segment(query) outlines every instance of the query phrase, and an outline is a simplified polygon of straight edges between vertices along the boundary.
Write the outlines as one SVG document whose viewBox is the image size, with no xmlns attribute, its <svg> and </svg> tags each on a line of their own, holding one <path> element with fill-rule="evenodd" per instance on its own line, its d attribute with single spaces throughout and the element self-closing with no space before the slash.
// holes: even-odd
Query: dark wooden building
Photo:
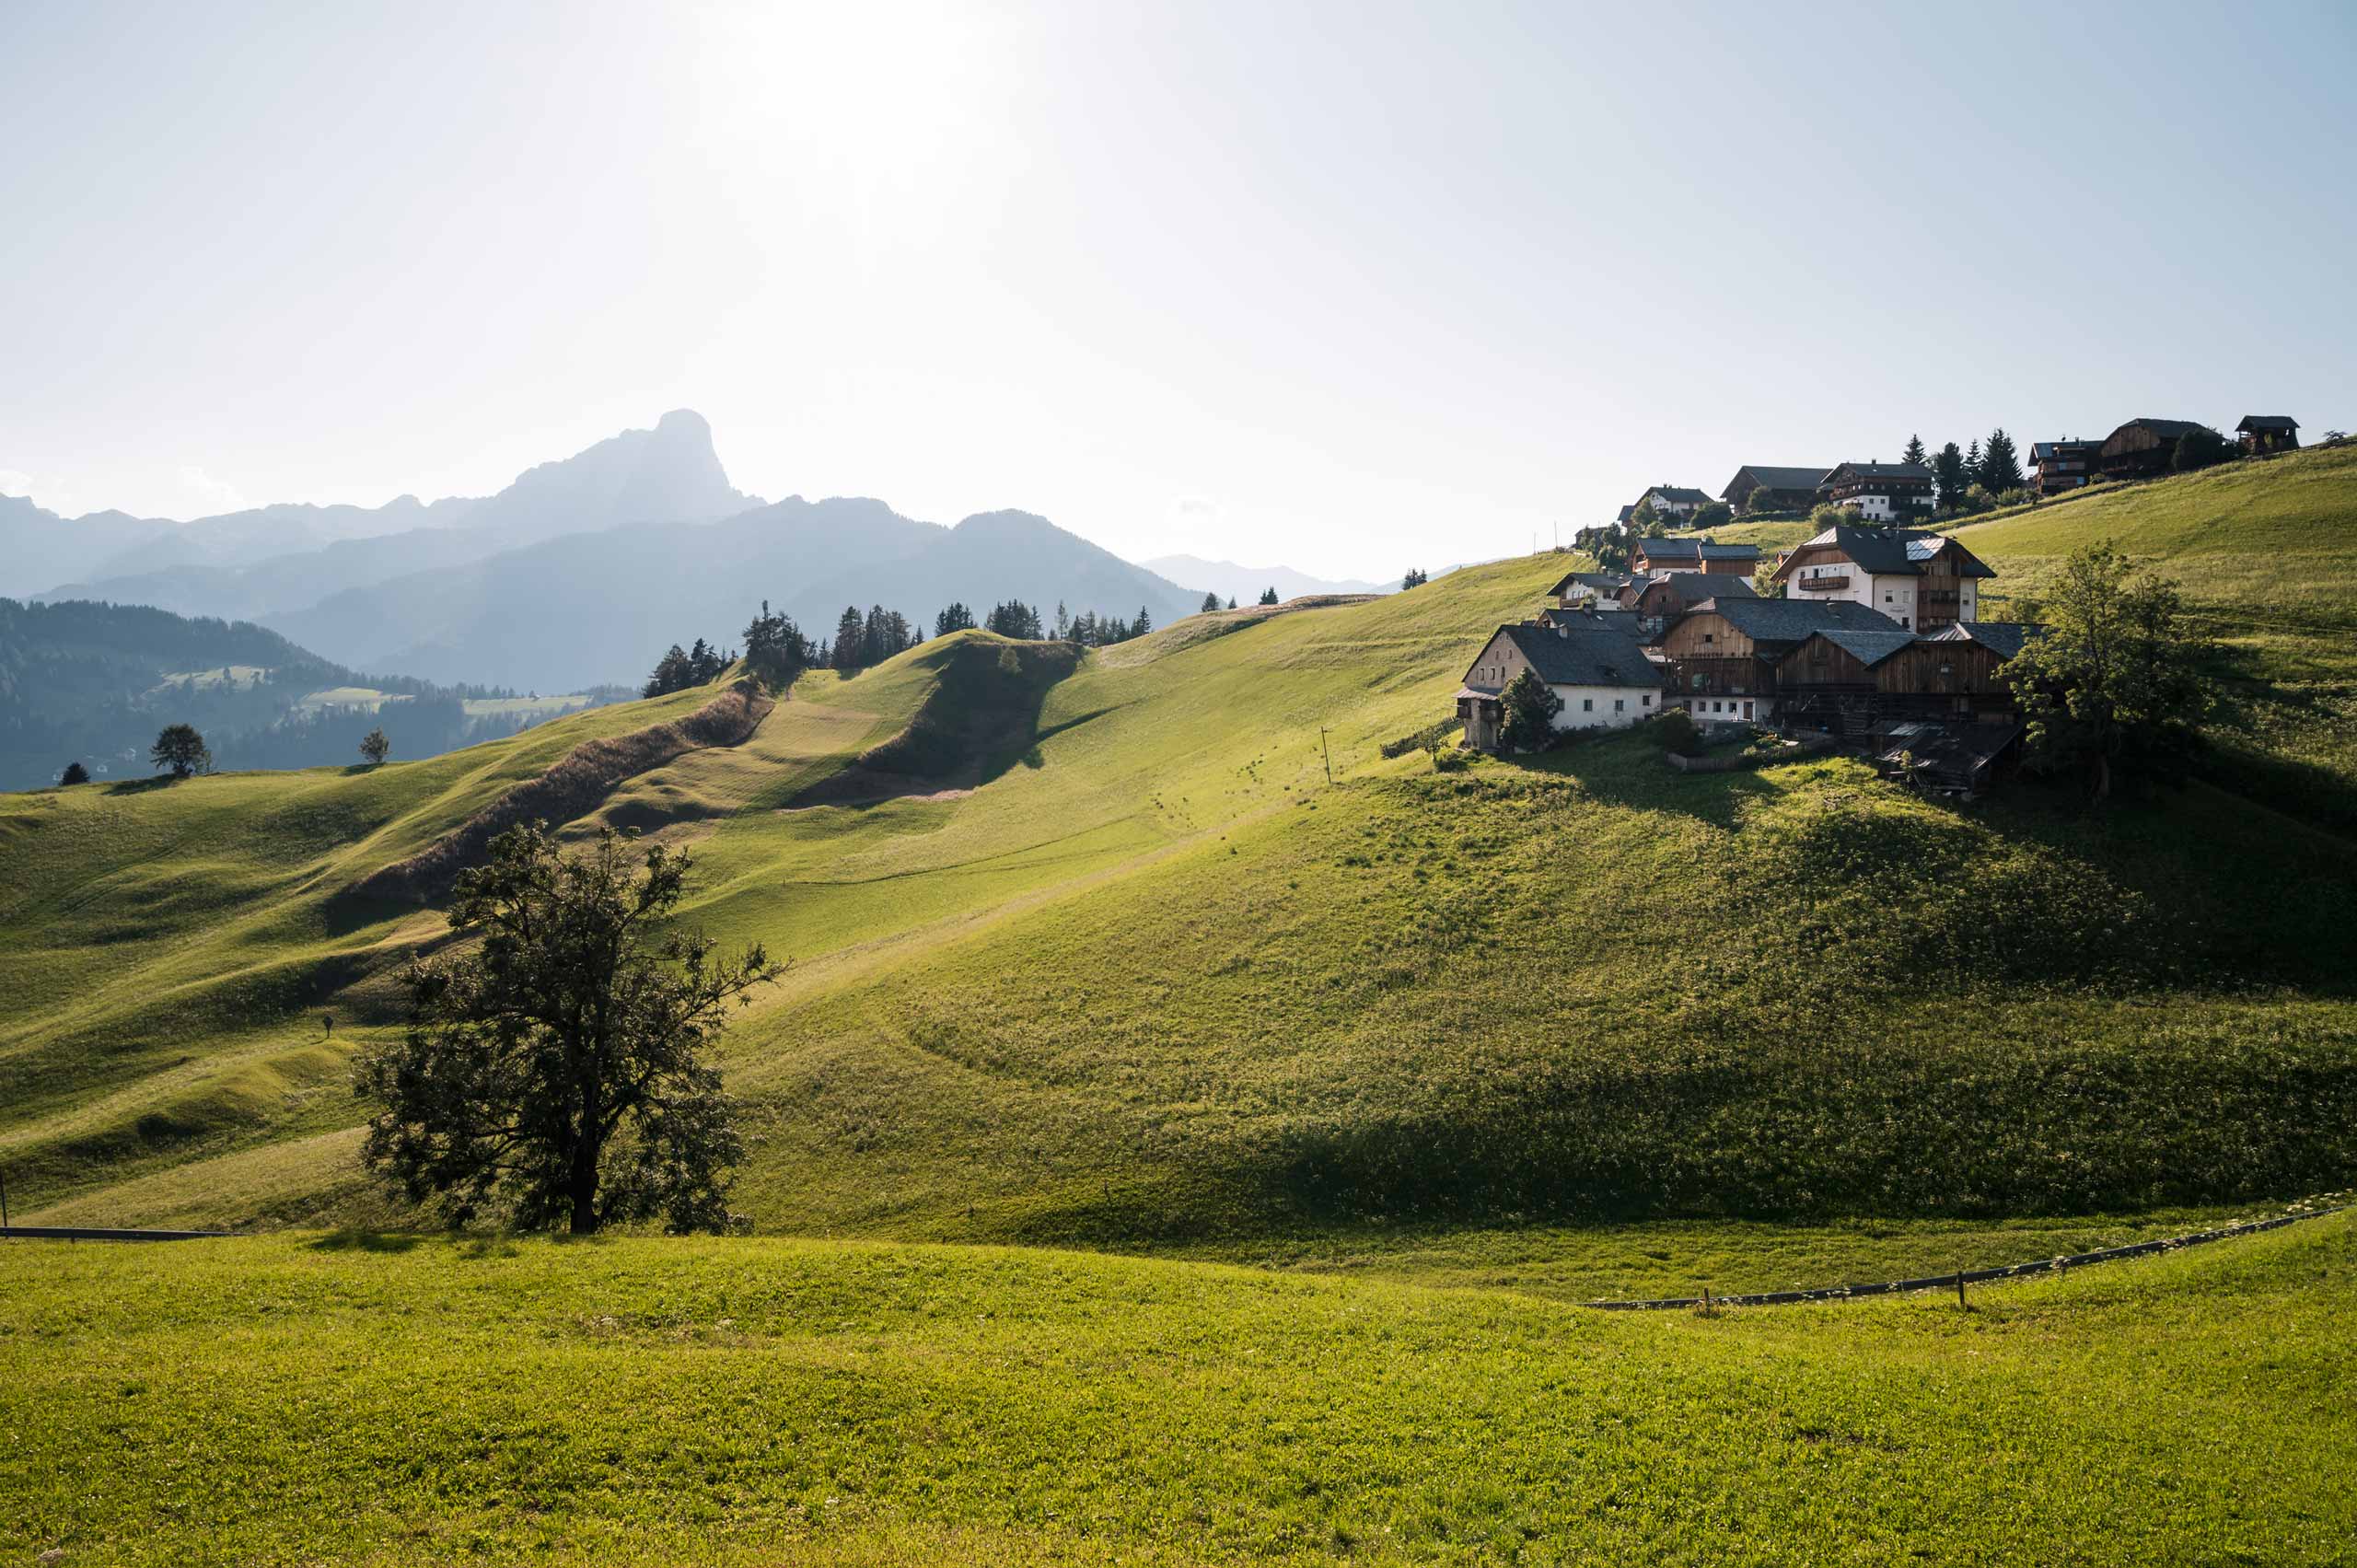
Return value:
<svg viewBox="0 0 2357 1568">
<path fill-rule="evenodd" d="M 2289 416 L 2276 415 L 2246 415 L 2235 428 L 2244 450 L 2253 454 L 2294 449 L 2299 446 L 2297 422 Z"/>
<path fill-rule="evenodd" d="M 2002 669 L 2038 629 L 2020 623 L 1957 623 L 1933 634 L 1837 628 L 1813 633 L 1778 659 L 1779 717 L 1788 725 L 1853 736 L 1868 733 L 1875 726 L 1906 718 L 1972 723 L 2013 719 L 2017 706 Z"/>
<path fill-rule="evenodd" d="M 2149 478 L 2170 471 L 2177 442 L 2185 436 L 2204 427 L 2195 422 L 2141 417 L 2118 426 L 2100 446 L 2096 465 L 2103 478 L 2117 480 Z"/>
<path fill-rule="evenodd" d="M 1815 505 L 1817 487 L 1829 470 L 1830 465 L 1786 466 L 1746 464 L 1721 492 L 1721 499 L 1736 512 L 1806 513 Z"/>
<path fill-rule="evenodd" d="M 1909 635 L 1896 621 L 1867 606 L 1847 600 L 1805 600 L 1733 598 L 1713 599 L 1694 606 L 1663 633 L 1660 646 L 1671 674 L 1671 700 L 1702 718 L 1764 720 L 1774 716 L 1780 691 L 1777 669 L 1781 660 L 1815 633 L 1829 630 L 1873 631 Z"/>
<path fill-rule="evenodd" d="M 1635 581 L 1621 590 L 1618 598 L 1623 609 L 1633 613 L 1637 633 L 1649 645 L 1656 645 L 1666 627 L 1696 605 L 1719 598 L 1755 598 L 1759 597 L 1748 576 L 1697 572 L 1661 573 Z"/>
<path fill-rule="evenodd" d="M 1724 575 L 1748 575 L 1758 568 L 1760 553 L 1757 545 L 1724 543 L 1690 535 L 1638 540 L 1632 546 L 1631 564 L 1639 574 L 1664 572 L 1702 572 Z"/>
<path fill-rule="evenodd" d="M 2088 485 L 2096 477 L 2096 459 L 2103 444 L 2096 440 L 2064 438 L 2059 440 L 2031 443 L 2028 465 L 2029 488 L 2038 496 L 2051 495 Z"/>
<path fill-rule="evenodd" d="M 1885 523 L 1929 515 L 1934 507 L 1936 481 L 1933 471 L 1923 464 L 1844 461 L 1828 471 L 1819 481 L 1815 495 L 1817 502 L 1855 508 L 1863 521 Z"/>
</svg>

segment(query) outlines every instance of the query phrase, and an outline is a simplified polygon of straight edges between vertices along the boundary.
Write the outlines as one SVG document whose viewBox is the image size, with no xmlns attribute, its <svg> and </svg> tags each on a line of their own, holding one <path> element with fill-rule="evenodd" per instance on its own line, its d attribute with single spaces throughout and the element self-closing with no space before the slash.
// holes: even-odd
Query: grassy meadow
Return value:
<svg viewBox="0 0 2357 1568">
<path fill-rule="evenodd" d="M 1948 1562 L 2346 1563 L 2357 1560 L 2357 1437 L 2344 1307 L 2357 1278 L 2357 1232 L 2343 1215 L 2235 1243 L 1980 1292 L 1968 1312 L 1944 1295 L 1786 1310 L 1606 1315 L 1517 1295 L 1044 1250 L 782 1240 L 453 1241 L 350 1233 L 153 1248 L 0 1248 L 0 1550 L 12 1559 L 134 1564 L 391 1563 L 1617 1562 L 1800 1564 Z"/>
</svg>

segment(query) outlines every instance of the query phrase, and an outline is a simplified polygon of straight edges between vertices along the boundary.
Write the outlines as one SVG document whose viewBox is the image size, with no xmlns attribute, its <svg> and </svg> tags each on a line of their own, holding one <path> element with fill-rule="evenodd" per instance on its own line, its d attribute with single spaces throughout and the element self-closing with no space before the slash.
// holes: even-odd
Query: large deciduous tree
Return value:
<svg viewBox="0 0 2357 1568">
<path fill-rule="evenodd" d="M 688 855 L 656 845 L 635 856 L 630 840 L 609 830 L 580 854 L 564 855 L 542 822 L 513 828 L 492 841 L 490 863 L 460 875 L 448 918 L 454 933 L 481 939 L 452 958 L 412 961 L 400 977 L 412 1002 L 412 1022 L 401 1041 L 366 1053 L 358 1065 L 358 1092 L 382 1107 L 369 1123 L 363 1158 L 417 1202 L 436 1202 L 454 1225 L 494 1214 L 521 1228 L 594 1232 L 609 1225 L 660 1218 L 676 1232 L 726 1227 L 726 1172 L 742 1152 L 731 1109 L 705 1048 L 752 988 L 780 972 L 759 945 L 726 958 L 703 935 L 668 927 L 692 865 Z"/>
<path fill-rule="evenodd" d="M 360 741 L 358 749 L 365 761 L 371 767 L 381 766 L 389 755 L 390 740 L 379 725 L 372 728 Z"/>
<path fill-rule="evenodd" d="M 2175 583 L 2152 577 L 2131 580 L 2134 566 L 2128 557 L 2104 542 L 2073 555 L 2042 606 L 2046 629 L 2003 668 L 2027 721 L 2026 746 L 2031 765 L 2048 772 L 2083 770 L 2096 802 L 2109 796 L 2116 769 L 2167 777 L 2201 744 L 2199 724 L 2212 703 L 2211 690 L 2199 667 L 2207 645 L 2183 622 L 2181 597 Z"/>
<path fill-rule="evenodd" d="M 175 723 L 161 730 L 151 749 L 151 761 L 158 771 L 168 769 L 176 779 L 185 779 L 192 773 L 209 769 L 212 761 L 209 750 L 200 733 L 192 726 L 185 723 Z"/>
</svg>

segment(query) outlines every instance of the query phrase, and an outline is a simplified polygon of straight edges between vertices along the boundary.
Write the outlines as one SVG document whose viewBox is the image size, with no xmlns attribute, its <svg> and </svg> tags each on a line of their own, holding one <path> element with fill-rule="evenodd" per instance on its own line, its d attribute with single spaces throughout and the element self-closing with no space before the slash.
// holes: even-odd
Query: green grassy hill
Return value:
<svg viewBox="0 0 2357 1568">
<path fill-rule="evenodd" d="M 702 865 L 691 917 L 728 942 L 763 940 L 795 965 L 727 1040 L 728 1068 L 759 1136 L 738 1197 L 763 1229 L 1246 1249 L 1276 1238 L 1669 1215 L 2014 1217 L 2233 1202 L 2340 1183 L 2357 1162 L 2357 1021 L 2346 923 L 2321 918 L 2357 879 L 2357 858 L 2325 810 L 2200 785 L 2089 821 L 2069 799 L 2026 788 L 1967 812 L 1914 801 L 1838 760 L 1745 775 L 1674 777 L 1633 738 L 1446 776 L 1376 748 L 1440 716 L 1481 633 L 1525 610 L 1559 570 L 1555 556 L 1496 563 L 1365 605 L 1202 617 L 1080 661 L 971 633 L 851 679 L 809 675 L 745 746 L 695 751 L 628 783 L 588 817 L 691 842 Z M 416 850 L 581 740 L 684 715 L 711 694 L 698 691 L 563 718 L 519 737 L 417 764 L 14 796 L 0 804 L 0 1152 L 19 1207 L 55 1220 L 240 1223 L 394 1218 L 358 1175 L 345 1053 L 399 1024 L 387 971 L 437 918 L 337 898 L 369 870 Z M 2220 561 L 2305 540 L 2305 582 L 2346 575 L 2356 541 L 2352 455 L 2335 451 L 2105 496 L 2109 532 L 2188 576 L 2225 631 L 2239 610 Z M 1974 545 L 2019 584 L 2101 520 L 2093 501 L 1979 525 Z"/>
<path fill-rule="evenodd" d="M 1621 1316 L 1569 1309 L 1527 1295 L 1049 1251 L 765 1239 L 481 1244 L 344 1235 L 157 1248 L 0 1249 L 0 1551 L 14 1562 L 194 1565 L 267 1562 L 740 1564 L 1496 1562 L 1856 1563 L 1955 1562 L 2349 1563 L 2357 1518 L 2346 1299 L 2357 1281 L 2357 1226 L 2345 1215 L 2189 1252 L 1980 1292 L 1968 1313 L 1944 1295 L 1806 1308 Z"/>
</svg>

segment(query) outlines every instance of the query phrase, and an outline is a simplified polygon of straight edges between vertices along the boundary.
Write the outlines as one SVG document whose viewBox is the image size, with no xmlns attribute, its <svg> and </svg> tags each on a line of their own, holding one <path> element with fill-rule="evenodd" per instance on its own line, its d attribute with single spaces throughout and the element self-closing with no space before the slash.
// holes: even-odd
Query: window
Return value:
<svg viewBox="0 0 2357 1568">
<path fill-rule="evenodd" d="M 1594 708 L 1594 699 L 1583 699 L 1583 712 L 1592 712 Z"/>
<path fill-rule="evenodd" d="M 1714 643 L 1714 633 L 1705 632 L 1701 636 L 1701 640 L 1703 644 L 1710 645 Z"/>
<path fill-rule="evenodd" d="M 1625 710 L 1625 699 L 1616 699 L 1614 703 L 1614 708 L 1616 712 L 1621 712 Z"/>
<path fill-rule="evenodd" d="M 1649 693 L 1643 695 L 1641 699 L 1642 705 L 1649 707 L 1652 702 L 1652 695 Z"/>
</svg>

